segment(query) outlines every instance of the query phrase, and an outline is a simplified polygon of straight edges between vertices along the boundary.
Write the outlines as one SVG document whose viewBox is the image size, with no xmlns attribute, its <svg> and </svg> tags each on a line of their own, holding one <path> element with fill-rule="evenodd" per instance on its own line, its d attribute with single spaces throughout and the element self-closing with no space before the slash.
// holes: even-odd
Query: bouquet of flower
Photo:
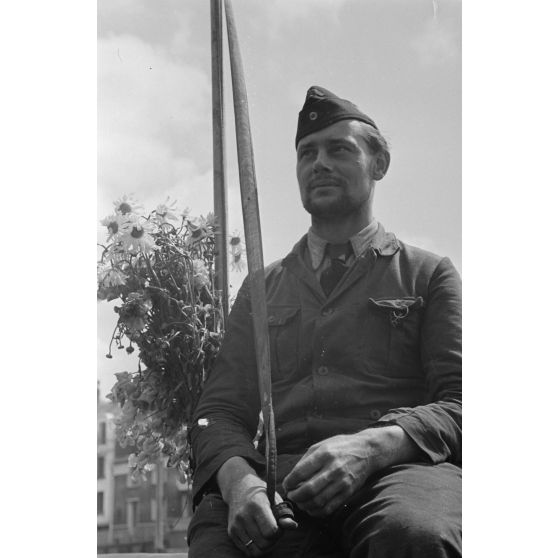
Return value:
<svg viewBox="0 0 558 558">
<path fill-rule="evenodd" d="M 142 475 L 152 468 L 161 455 L 168 456 L 167 465 L 176 467 L 184 479 L 189 475 L 189 449 L 188 434 L 193 412 L 207 374 L 213 363 L 224 335 L 221 295 L 214 287 L 215 222 L 212 215 L 191 219 L 188 210 L 178 213 L 175 202 L 162 204 L 146 216 L 141 214 L 141 208 L 131 196 L 125 196 L 115 203 L 115 212 L 101 221 L 108 231 L 107 244 L 101 246 L 102 251 L 98 265 L 98 298 L 102 300 L 118 300 L 122 303 L 114 307 L 118 317 L 109 347 L 108 358 L 112 358 L 113 344 L 131 354 L 137 349 L 140 356 L 136 372 L 120 372 L 108 398 L 120 405 L 122 412 L 116 420 L 116 433 L 120 444 L 136 447 L 129 458 L 134 473 Z M 232 266 L 239 271 L 243 266 L 243 247 L 239 235 L 234 235 L 230 240 Z"/>
</svg>

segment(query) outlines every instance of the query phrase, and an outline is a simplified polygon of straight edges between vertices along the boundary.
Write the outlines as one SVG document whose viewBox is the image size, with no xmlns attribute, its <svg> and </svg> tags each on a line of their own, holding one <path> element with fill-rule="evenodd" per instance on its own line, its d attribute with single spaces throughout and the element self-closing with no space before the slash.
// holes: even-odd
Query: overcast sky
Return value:
<svg viewBox="0 0 558 558">
<path fill-rule="evenodd" d="M 295 174 L 294 140 L 298 114 L 309 86 L 318 84 L 354 102 L 374 119 L 391 144 L 391 167 L 386 177 L 376 186 L 374 215 L 402 240 L 450 257 L 461 271 L 461 2 L 454 0 L 245 0 L 233 2 L 245 72 L 252 128 L 266 264 L 285 255 L 309 226 L 309 218 L 300 205 Z M 98 0 L 98 219 L 112 212 L 112 200 L 132 192 L 149 211 L 169 196 L 197 214 L 212 211 L 211 81 L 209 4 L 208 0 Z M 136 359 L 121 353 L 113 361 L 104 358 L 116 316 L 107 303 L 98 304 L 99 375 L 103 394 L 111 388 L 114 372 L 136 368 Z M 229 68 L 225 62 L 225 79 L 230 230 L 242 230 Z M 99 240 L 105 236 L 99 225 Z M 242 277 L 232 276 L 234 284 Z"/>
</svg>

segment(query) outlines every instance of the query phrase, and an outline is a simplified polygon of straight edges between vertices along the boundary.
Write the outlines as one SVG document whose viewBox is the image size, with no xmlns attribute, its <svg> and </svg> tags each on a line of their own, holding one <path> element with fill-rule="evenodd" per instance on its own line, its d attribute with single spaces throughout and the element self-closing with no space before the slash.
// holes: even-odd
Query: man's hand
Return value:
<svg viewBox="0 0 558 558">
<path fill-rule="evenodd" d="M 390 465 L 416 460 L 420 451 L 400 426 L 390 426 L 380 428 L 373 428 L 351 435 L 340 435 L 327 439 L 312 446 L 284 479 L 283 486 L 289 498 L 310 515 L 319 517 L 330 515 L 361 487 L 371 474 Z"/>
<path fill-rule="evenodd" d="M 218 473 L 217 478 L 223 497 L 229 508 L 228 521 L 228 534 L 239 549 L 243 551 L 247 556 L 262 556 L 264 552 L 270 549 L 280 535 L 280 531 L 272 511 L 266 492 L 266 483 L 261 479 L 243 458 L 233 457 L 222 466 Z M 297 524 L 288 518 L 282 522 L 282 529 L 295 529 Z M 282 502 L 281 497 L 276 493 L 276 503 Z"/>
</svg>

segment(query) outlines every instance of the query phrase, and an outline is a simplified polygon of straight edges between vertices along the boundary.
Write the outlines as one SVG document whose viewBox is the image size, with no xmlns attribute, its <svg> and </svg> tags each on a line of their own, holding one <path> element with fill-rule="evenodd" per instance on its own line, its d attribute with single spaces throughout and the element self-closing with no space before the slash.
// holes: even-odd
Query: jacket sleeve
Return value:
<svg viewBox="0 0 558 558">
<path fill-rule="evenodd" d="M 246 280 L 239 292 L 228 319 L 224 341 L 214 367 L 208 377 L 194 415 L 194 426 L 190 434 L 194 465 L 194 481 L 193 485 L 194 505 L 198 503 L 206 487 L 214 481 L 214 476 L 225 461 L 234 456 L 244 457 L 259 473 L 265 466 L 265 459 L 255 448 L 253 441 L 257 430 L 260 406 L 256 363 L 254 354 L 253 329 L 251 316 L 248 284 Z"/>
<path fill-rule="evenodd" d="M 410 437 L 422 451 L 428 460 L 434 464 L 446 461 L 461 463 L 461 281 L 458 273 L 448 258 L 442 258 L 433 273 L 428 286 L 428 293 L 420 337 L 422 366 L 425 377 L 429 403 L 417 407 L 392 409 L 386 415 L 382 416 L 376 426 L 386 422 L 399 425 Z"/>
</svg>

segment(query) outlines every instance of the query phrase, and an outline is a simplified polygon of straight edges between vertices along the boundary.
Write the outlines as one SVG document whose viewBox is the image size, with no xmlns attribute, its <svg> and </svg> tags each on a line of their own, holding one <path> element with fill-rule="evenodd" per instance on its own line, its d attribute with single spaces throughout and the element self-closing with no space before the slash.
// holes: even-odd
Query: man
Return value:
<svg viewBox="0 0 558 558">
<path fill-rule="evenodd" d="M 316 85 L 310 88 L 299 116 L 296 140 L 298 181 L 303 205 L 312 216 L 312 226 L 287 257 L 266 269 L 272 380 L 277 433 L 279 502 L 286 497 L 294 504 L 298 528 L 292 521 L 278 528 L 265 494 L 264 459 L 253 442 L 258 422 L 259 404 L 248 286 L 243 284 L 229 319 L 226 337 L 217 363 L 206 384 L 197 412 L 192 438 L 195 461 L 194 497 L 197 508 L 189 530 L 190 558 L 230 556 L 324 557 L 429 558 L 461 556 L 460 498 L 461 490 L 461 326 L 459 277 L 449 260 L 402 243 L 373 219 L 372 206 L 375 183 L 386 174 L 390 161 L 389 148 L 373 120 L 351 103 Z"/>
</svg>

